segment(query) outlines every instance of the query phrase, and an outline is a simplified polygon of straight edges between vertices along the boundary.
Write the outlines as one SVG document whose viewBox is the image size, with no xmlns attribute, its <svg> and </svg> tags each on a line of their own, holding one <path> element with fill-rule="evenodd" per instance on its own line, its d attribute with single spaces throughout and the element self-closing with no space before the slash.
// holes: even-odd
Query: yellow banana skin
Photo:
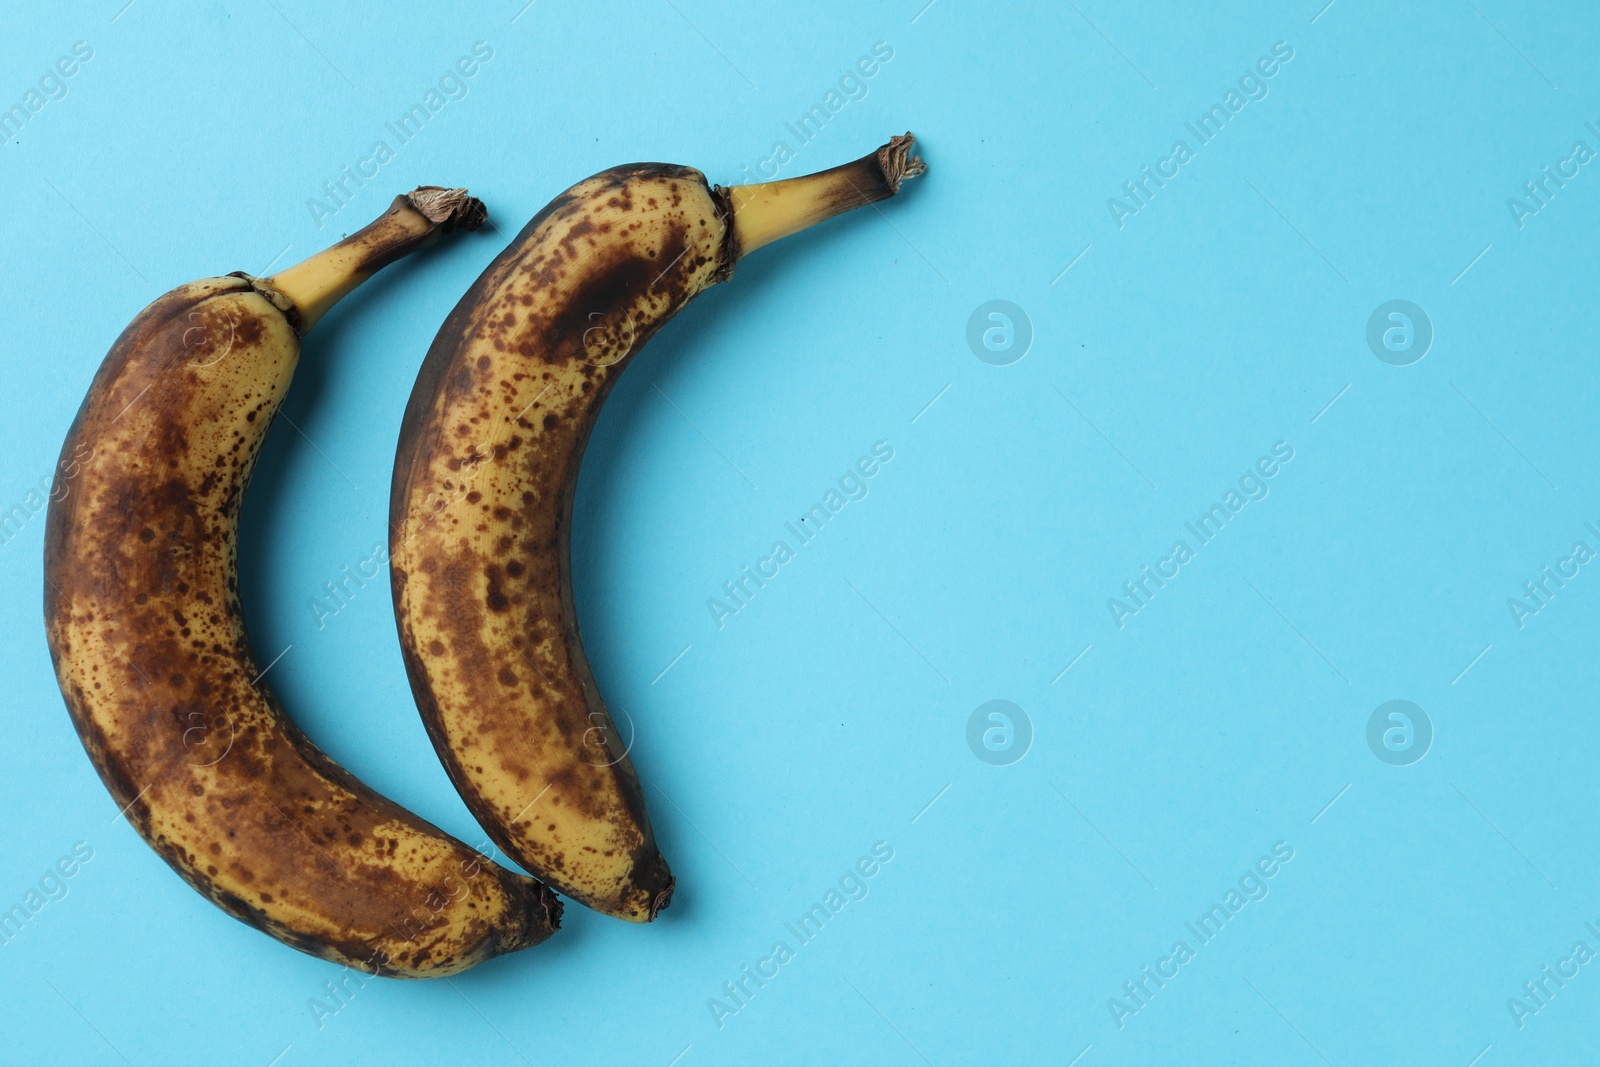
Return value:
<svg viewBox="0 0 1600 1067">
<path fill-rule="evenodd" d="M 448 975 L 546 938 L 558 921 L 560 905 L 540 883 L 501 868 L 360 783 L 295 728 L 267 687 L 245 631 L 237 587 L 235 535 L 243 494 L 269 424 L 285 395 L 300 352 L 299 333 L 366 276 L 455 223 L 481 218 L 481 207 L 458 190 L 417 190 L 370 226 L 306 263 L 263 281 L 240 275 L 195 281 L 160 297 L 125 330 L 102 363 L 62 450 L 78 461 L 75 478 L 53 497 L 46 530 L 45 618 L 58 680 L 76 728 L 95 767 L 132 826 L 188 884 L 233 916 L 302 951 L 370 973 L 415 978 Z"/>
<path fill-rule="evenodd" d="M 713 189 L 697 169 L 665 164 L 634 164 L 610 169 L 574 185 L 539 213 L 475 283 L 444 324 L 424 362 L 402 425 L 391 497 L 391 578 L 402 648 L 417 702 L 439 755 L 471 810 L 502 850 L 559 892 L 606 914 L 637 923 L 651 921 L 670 899 L 675 883 L 654 839 L 641 788 L 627 751 L 633 736 L 616 728 L 591 673 L 579 632 L 570 580 L 571 505 L 585 446 L 601 405 L 634 353 L 700 291 L 727 277 L 743 252 L 850 208 L 894 195 L 902 178 L 922 172 L 908 135 L 857 161 L 821 175 L 758 186 Z"/>
</svg>

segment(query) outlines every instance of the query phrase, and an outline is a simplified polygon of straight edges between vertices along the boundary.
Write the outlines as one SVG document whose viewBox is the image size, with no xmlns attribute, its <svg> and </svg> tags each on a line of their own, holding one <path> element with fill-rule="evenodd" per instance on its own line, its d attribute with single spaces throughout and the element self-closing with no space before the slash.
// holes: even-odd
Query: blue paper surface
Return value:
<svg viewBox="0 0 1600 1067">
<path fill-rule="evenodd" d="M 1600 991 L 1595 684 L 1600 592 L 1594 235 L 1600 227 L 1600 20 L 1590 4 L 1463 0 L 1125 5 L 935 3 L 764 5 L 496 0 L 455 5 L 111 1 L 18 7 L 0 38 L 0 182 L 8 206 L 0 264 L 9 315 L 0 423 L 0 664 L 4 678 L 0 909 L 23 906 L 0 947 L 6 1062 L 258 1065 L 380 1061 L 673 1064 L 1572 1064 L 1589 1061 Z M 600 688 L 638 735 L 632 752 L 679 895 L 657 923 L 640 929 L 572 907 L 547 944 L 440 982 L 359 981 L 244 927 L 190 891 L 126 825 L 85 757 L 56 690 L 40 621 L 42 501 L 67 427 L 105 350 L 138 309 L 188 279 L 292 263 L 354 230 L 415 184 L 468 185 L 499 225 L 384 273 L 315 331 L 245 507 L 241 580 L 254 642 L 284 703 L 313 738 L 362 779 L 470 843 L 483 838 L 434 756 L 406 687 L 386 586 L 377 580 L 330 614 L 322 588 L 383 542 L 395 434 L 418 365 L 447 310 L 526 219 L 578 178 L 628 160 L 689 163 L 724 185 L 803 173 L 853 159 L 909 127 L 930 167 L 900 198 L 756 253 L 638 355 L 601 416 L 579 482 L 573 546 L 579 616 Z M 818 503 L 829 517 L 807 541 L 794 531 Z"/>
</svg>

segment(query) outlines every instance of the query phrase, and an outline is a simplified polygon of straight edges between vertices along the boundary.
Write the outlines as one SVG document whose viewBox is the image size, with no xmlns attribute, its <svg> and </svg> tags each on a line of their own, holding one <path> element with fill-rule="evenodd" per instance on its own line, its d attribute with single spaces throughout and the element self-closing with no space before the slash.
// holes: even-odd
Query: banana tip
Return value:
<svg viewBox="0 0 1600 1067">
<path fill-rule="evenodd" d="M 481 200 L 471 196 L 465 188 L 448 188 L 433 186 L 422 186 L 407 194 L 407 199 L 416 210 L 431 221 L 442 226 L 446 230 L 460 228 L 470 231 L 476 230 L 487 221 L 487 209 Z"/>
<path fill-rule="evenodd" d="M 915 143 L 915 136 L 909 130 L 905 134 L 894 137 L 878 151 L 878 161 L 891 193 L 897 193 L 902 180 L 919 176 L 926 172 L 926 165 L 919 156 L 910 155 Z"/>
<path fill-rule="evenodd" d="M 668 907 L 674 893 L 676 882 L 674 877 L 669 877 L 666 886 L 656 894 L 650 903 L 648 921 L 654 921 L 661 911 Z"/>
<path fill-rule="evenodd" d="M 502 883 L 520 904 L 520 922 L 509 925 L 501 935 L 492 956 L 506 954 L 539 944 L 560 928 L 563 914 L 563 903 L 550 888 L 542 883 L 502 870 L 499 875 Z"/>
</svg>

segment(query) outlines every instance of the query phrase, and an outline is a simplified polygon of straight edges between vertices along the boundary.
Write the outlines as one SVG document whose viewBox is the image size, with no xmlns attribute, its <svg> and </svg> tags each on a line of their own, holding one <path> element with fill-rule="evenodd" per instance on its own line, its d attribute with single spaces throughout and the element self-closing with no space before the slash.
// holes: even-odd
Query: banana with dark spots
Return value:
<svg viewBox="0 0 1600 1067">
<path fill-rule="evenodd" d="M 414 693 L 435 747 L 467 804 L 501 849 L 557 890 L 592 908 L 629 921 L 648 922 L 668 903 L 675 883 L 654 839 L 639 781 L 586 660 L 573 602 L 569 545 L 573 497 L 585 445 L 602 403 L 631 358 L 648 339 L 702 290 L 729 277 L 736 261 L 755 248 L 850 209 L 894 196 L 903 178 L 923 172 L 908 133 L 857 161 L 815 175 L 749 186 L 711 187 L 697 169 L 654 163 L 619 166 L 580 182 L 545 207 L 478 279 L 443 325 L 426 358 L 403 420 L 391 497 L 391 578 L 402 648 Z"/>
<path fill-rule="evenodd" d="M 103 362 L 62 448 L 76 475 L 52 494 L 45 543 L 45 622 L 60 687 L 86 750 L 117 805 L 142 837 L 190 885 L 228 913 L 299 950 L 371 973 L 414 978 L 448 975 L 545 939 L 559 923 L 560 903 L 538 882 L 498 866 L 362 784 L 321 751 L 288 719 L 266 685 L 246 633 L 237 589 L 236 534 L 242 498 L 266 431 L 287 391 L 305 333 L 336 301 L 373 273 L 446 229 L 482 223 L 483 206 L 460 190 L 424 188 L 398 198 L 381 218 L 333 247 L 264 281 L 239 274 L 185 284 L 153 302 L 120 336 Z"/>
</svg>

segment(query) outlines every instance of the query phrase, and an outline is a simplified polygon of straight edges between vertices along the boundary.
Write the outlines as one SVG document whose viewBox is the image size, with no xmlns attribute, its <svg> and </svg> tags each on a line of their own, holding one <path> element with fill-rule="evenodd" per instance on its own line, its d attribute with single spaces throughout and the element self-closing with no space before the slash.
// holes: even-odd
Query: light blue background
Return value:
<svg viewBox="0 0 1600 1067">
<path fill-rule="evenodd" d="M 0 153 L 6 386 L 0 399 L 0 509 L 40 484 L 100 357 L 134 312 L 181 281 L 310 255 L 417 183 L 467 184 L 501 225 L 388 271 L 312 333 L 293 389 L 247 502 L 241 566 L 251 628 L 276 690 L 314 740 L 377 788 L 473 843 L 483 838 L 432 755 L 402 673 L 387 591 L 373 584 L 319 630 L 308 600 L 383 537 L 393 443 L 415 370 L 447 309 L 522 222 L 573 180 L 625 160 L 681 161 L 732 184 L 877 41 L 895 55 L 783 172 L 838 164 L 911 127 L 931 168 L 901 199 L 759 253 L 662 333 L 624 377 L 598 426 L 578 492 L 574 562 L 581 619 L 600 686 L 637 726 L 635 757 L 680 892 L 659 923 L 632 928 L 572 906 L 557 938 L 444 983 L 370 982 L 320 1027 L 310 1004 L 337 970 L 251 932 L 190 892 L 125 825 L 84 756 L 52 680 L 40 620 L 42 514 L 0 549 L 6 774 L 0 776 L 0 908 L 16 903 L 76 841 L 95 856 L 0 954 L 8 1062 L 283 1064 L 377 1061 L 704 1064 L 1565 1064 L 1592 1058 L 1600 962 L 1590 963 L 1519 1030 L 1506 1002 L 1600 923 L 1595 701 L 1600 580 L 1593 563 L 1519 630 L 1506 601 L 1600 522 L 1595 349 L 1600 170 L 1592 163 L 1519 229 L 1506 202 L 1600 123 L 1600 24 L 1590 4 L 1481 0 L 1177 3 L 719 5 L 699 0 L 381 5 L 110 0 L 13 8 L 0 39 L 0 104 L 10 106 L 80 39 L 95 55 Z M 864 500 L 850 504 L 720 631 L 706 604 L 878 440 L 895 449 Z M 1279 440 L 1295 458 L 1121 630 L 1106 605 Z M 1105 204 L 1281 40 L 1294 59 L 1122 229 Z M 707 1004 L 879 840 L 894 860 L 721 1029 Z M 479 40 L 494 58 L 322 229 L 306 205 Z M 1121 1029 L 1107 1005 L 1280 840 L 1295 859 Z M 1430 353 L 1408 368 L 1381 363 L 1364 341 L 1370 312 L 1397 297 L 1423 306 L 1437 331 Z M 1437 734 L 1420 763 L 1391 767 L 1366 747 L 1367 716 L 1391 698 L 1419 703 Z M 966 347 L 967 316 L 997 297 L 1024 307 L 1036 336 L 1021 362 L 992 367 Z M 989 699 L 1016 701 L 1034 725 L 1025 759 L 992 767 L 967 749 L 967 717 Z"/>
</svg>

